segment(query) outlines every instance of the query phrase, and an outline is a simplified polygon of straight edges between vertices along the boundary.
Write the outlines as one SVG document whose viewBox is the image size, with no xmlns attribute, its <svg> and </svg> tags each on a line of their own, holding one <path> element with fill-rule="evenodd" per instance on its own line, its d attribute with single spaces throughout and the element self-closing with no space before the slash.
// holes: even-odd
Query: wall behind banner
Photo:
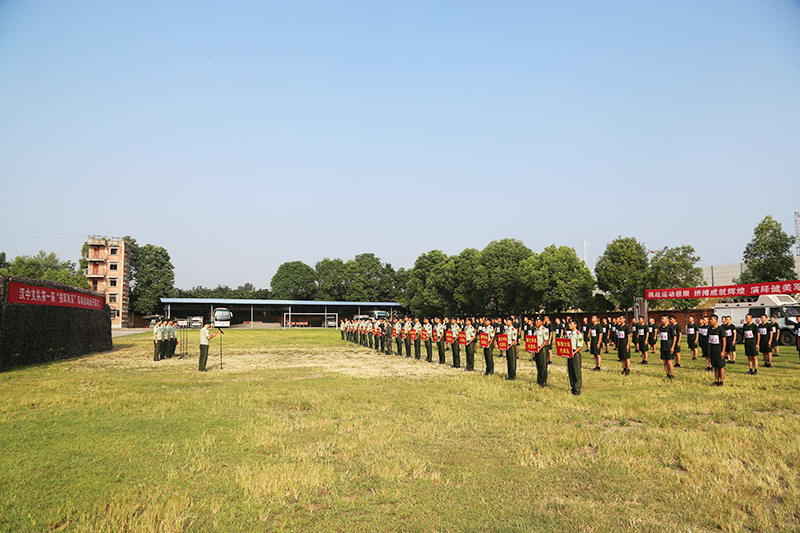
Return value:
<svg viewBox="0 0 800 533">
<path fill-rule="evenodd" d="M 102 310 L 71 307 L 61 307 L 9 302 L 9 286 L 10 282 L 96 296 L 92 291 L 83 290 L 56 282 L 10 276 L 0 276 L 0 370 L 7 370 L 14 367 L 45 362 L 79 356 L 91 352 L 112 350 L 110 307 L 105 303 Z"/>
</svg>

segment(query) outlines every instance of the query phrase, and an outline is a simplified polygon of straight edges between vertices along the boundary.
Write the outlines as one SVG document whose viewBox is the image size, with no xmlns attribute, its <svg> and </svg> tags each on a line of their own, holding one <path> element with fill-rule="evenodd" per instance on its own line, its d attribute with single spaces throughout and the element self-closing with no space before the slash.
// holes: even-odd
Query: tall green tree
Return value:
<svg viewBox="0 0 800 533">
<path fill-rule="evenodd" d="M 476 249 L 466 248 L 459 255 L 450 257 L 449 280 L 449 285 L 452 296 L 451 302 L 452 306 L 448 309 L 449 313 L 461 316 L 482 315 L 485 308 L 487 291 L 486 286 L 486 267 L 481 262 L 481 252 Z"/>
<path fill-rule="evenodd" d="M 77 268 L 75 262 L 59 260 L 55 253 L 48 254 L 41 250 L 35 256 L 18 256 L 10 263 L 6 262 L 4 252 L 1 260 L 6 266 L 0 268 L 0 273 L 8 275 L 26 277 L 59 282 L 82 289 L 90 289 L 89 284 L 82 271 Z"/>
<path fill-rule="evenodd" d="M 693 287 L 706 285 L 701 267 L 696 266 L 700 260 L 691 244 L 677 247 L 666 247 L 658 251 L 651 257 L 646 280 L 646 289 L 663 289 Z M 676 309 L 686 311 L 696 308 L 702 300 L 698 299 L 676 299 L 672 300 L 654 300 L 650 302 L 649 306 L 655 309 Z"/>
<path fill-rule="evenodd" d="M 174 269 L 169 254 L 165 248 L 150 244 L 138 247 L 135 259 L 130 263 L 135 274 L 132 278 L 131 301 L 131 307 L 134 311 L 143 315 L 154 315 L 162 309 L 160 298 L 176 297 L 177 292 L 174 287 Z"/>
<path fill-rule="evenodd" d="M 595 266 L 595 271 L 598 288 L 606 293 L 608 299 L 617 309 L 627 311 L 633 307 L 636 297 L 643 295 L 644 285 L 647 273 L 648 263 L 647 248 L 633 237 L 619 237 L 608 244 L 604 252 L 598 259 Z"/>
<path fill-rule="evenodd" d="M 497 241 L 492 241 L 481 251 L 478 261 L 481 268 L 477 269 L 479 276 L 476 282 L 476 288 L 484 291 L 487 312 L 503 316 L 518 313 L 526 307 L 526 299 L 520 279 L 519 267 L 522 262 L 532 255 L 532 251 L 520 241 L 515 239 L 504 239 Z"/>
<path fill-rule="evenodd" d="M 755 227 L 753 239 L 747 245 L 744 251 L 743 261 L 748 267 L 735 282 L 743 284 L 793 280 L 799 278 L 794 269 L 795 261 L 791 248 L 795 243 L 795 238 L 784 232 L 780 223 L 768 215 Z"/>
<path fill-rule="evenodd" d="M 342 259 L 333 259 L 325 258 L 315 264 L 315 270 L 318 287 L 317 298 L 321 300 L 332 301 L 343 301 L 346 297 L 349 280 L 347 267 Z"/>
<path fill-rule="evenodd" d="M 4 252 L 0 252 L 0 269 L 7 268 L 10 264 L 7 262 L 6 257 L 6 253 Z"/>
<path fill-rule="evenodd" d="M 406 294 L 408 306 L 413 313 L 422 316 L 434 316 L 440 314 L 446 309 L 452 307 L 452 291 L 448 289 L 448 265 L 449 257 L 444 253 L 438 250 L 432 250 L 419 256 L 415 262 L 414 267 L 409 270 L 408 279 L 406 285 Z"/>
<path fill-rule="evenodd" d="M 539 254 L 534 254 L 523 261 L 520 267 L 520 278 L 530 297 L 528 308 L 535 311 L 542 310 L 547 313 L 565 312 L 571 309 L 586 309 L 592 305 L 592 294 L 595 287 L 595 282 L 590 270 L 577 255 L 573 248 L 565 246 L 557 247 L 551 244 Z"/>
<path fill-rule="evenodd" d="M 395 272 L 391 265 L 382 263 L 380 259 L 370 252 L 358 255 L 346 262 L 347 274 L 350 280 L 346 294 L 346 301 L 386 301 L 392 299 L 395 295 Z"/>
<path fill-rule="evenodd" d="M 315 298 L 317 289 L 316 278 L 316 273 L 312 268 L 301 261 L 294 261 L 281 264 L 271 281 L 271 290 L 273 297 L 277 299 L 298 300 L 312 300 Z"/>
</svg>

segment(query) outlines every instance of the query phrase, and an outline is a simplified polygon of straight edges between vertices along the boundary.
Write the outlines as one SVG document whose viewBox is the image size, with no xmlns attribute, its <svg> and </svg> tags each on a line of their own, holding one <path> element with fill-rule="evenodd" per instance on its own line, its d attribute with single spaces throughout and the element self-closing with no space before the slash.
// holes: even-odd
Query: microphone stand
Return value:
<svg viewBox="0 0 800 533">
<path fill-rule="evenodd" d="M 219 327 L 218 329 L 219 334 L 220 332 L 220 339 L 219 343 L 220 347 L 220 370 L 224 369 L 223 368 L 223 358 L 222 360 L 223 352 L 223 342 L 222 340 L 224 333 Z"/>
</svg>

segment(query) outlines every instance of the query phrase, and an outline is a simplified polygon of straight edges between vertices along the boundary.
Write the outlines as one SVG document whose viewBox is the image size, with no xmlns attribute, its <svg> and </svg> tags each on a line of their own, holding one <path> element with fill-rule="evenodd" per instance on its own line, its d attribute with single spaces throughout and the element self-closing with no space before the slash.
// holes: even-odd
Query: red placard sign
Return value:
<svg viewBox="0 0 800 533">
<path fill-rule="evenodd" d="M 396 338 L 398 337 L 399 333 L 397 329 L 393 329 L 393 337 Z"/>
<path fill-rule="evenodd" d="M 417 339 L 417 332 L 415 329 L 411 329 L 409 333 L 410 333 L 410 338 L 413 342 L 414 341 Z"/>
<path fill-rule="evenodd" d="M 458 340 L 460 345 L 466 345 L 467 343 L 466 336 L 466 332 L 460 332 L 458 336 Z"/>
<path fill-rule="evenodd" d="M 27 285 L 14 282 L 10 282 L 9 286 L 8 303 L 15 303 L 68 307 L 102 310 L 104 301 L 102 297 L 95 296 L 69 291 L 45 287 L 40 287 Z"/>
<path fill-rule="evenodd" d="M 561 357 L 565 357 L 572 358 L 572 344 L 570 339 L 566 338 L 555 338 L 556 346 L 556 354 Z"/>
<path fill-rule="evenodd" d="M 406 338 L 407 333 L 405 329 L 402 329 L 401 332 L 401 338 L 404 339 Z"/>
<path fill-rule="evenodd" d="M 429 337 L 428 338 L 428 333 L 424 328 L 421 332 L 421 339 L 422 341 L 427 342 Z"/>
<path fill-rule="evenodd" d="M 538 350 L 538 340 L 536 336 L 525 336 L 525 350 L 528 352 L 533 353 Z"/>
<path fill-rule="evenodd" d="M 496 335 L 497 345 L 498 349 L 503 350 L 507 350 L 508 348 L 508 335 L 504 334 L 498 334 L 500 335 Z"/>
<path fill-rule="evenodd" d="M 489 335 L 486 333 L 479 333 L 478 337 L 479 339 L 479 346 L 483 348 L 488 348 L 489 344 Z"/>
<path fill-rule="evenodd" d="M 438 332 L 436 329 L 434 329 L 432 334 L 433 338 L 433 342 L 437 342 L 439 341 Z"/>
<path fill-rule="evenodd" d="M 447 344 L 452 344 L 453 342 L 453 332 L 451 331 L 446 331 L 445 334 L 445 340 Z"/>
</svg>

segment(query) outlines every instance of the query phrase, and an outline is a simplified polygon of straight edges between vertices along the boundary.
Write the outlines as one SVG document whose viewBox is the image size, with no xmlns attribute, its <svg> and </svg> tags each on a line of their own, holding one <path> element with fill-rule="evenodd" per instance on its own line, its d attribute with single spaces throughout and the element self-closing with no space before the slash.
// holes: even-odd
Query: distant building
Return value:
<svg viewBox="0 0 800 533">
<path fill-rule="evenodd" d="M 116 237 L 109 237 L 93 235 L 87 238 L 88 251 L 85 258 L 88 264 L 84 274 L 88 280 L 92 290 L 104 294 L 106 301 L 113 312 L 112 317 L 112 329 L 132 326 L 129 307 L 131 275 L 131 255 L 130 244 L 126 240 Z"/>
<path fill-rule="evenodd" d="M 746 263 L 732 263 L 734 264 L 716 265 L 707 267 L 703 267 L 703 274 L 705 282 L 709 286 L 721 286 L 734 285 L 733 279 L 739 277 L 746 269 Z M 800 257 L 795 257 L 795 270 L 800 276 Z"/>
</svg>

